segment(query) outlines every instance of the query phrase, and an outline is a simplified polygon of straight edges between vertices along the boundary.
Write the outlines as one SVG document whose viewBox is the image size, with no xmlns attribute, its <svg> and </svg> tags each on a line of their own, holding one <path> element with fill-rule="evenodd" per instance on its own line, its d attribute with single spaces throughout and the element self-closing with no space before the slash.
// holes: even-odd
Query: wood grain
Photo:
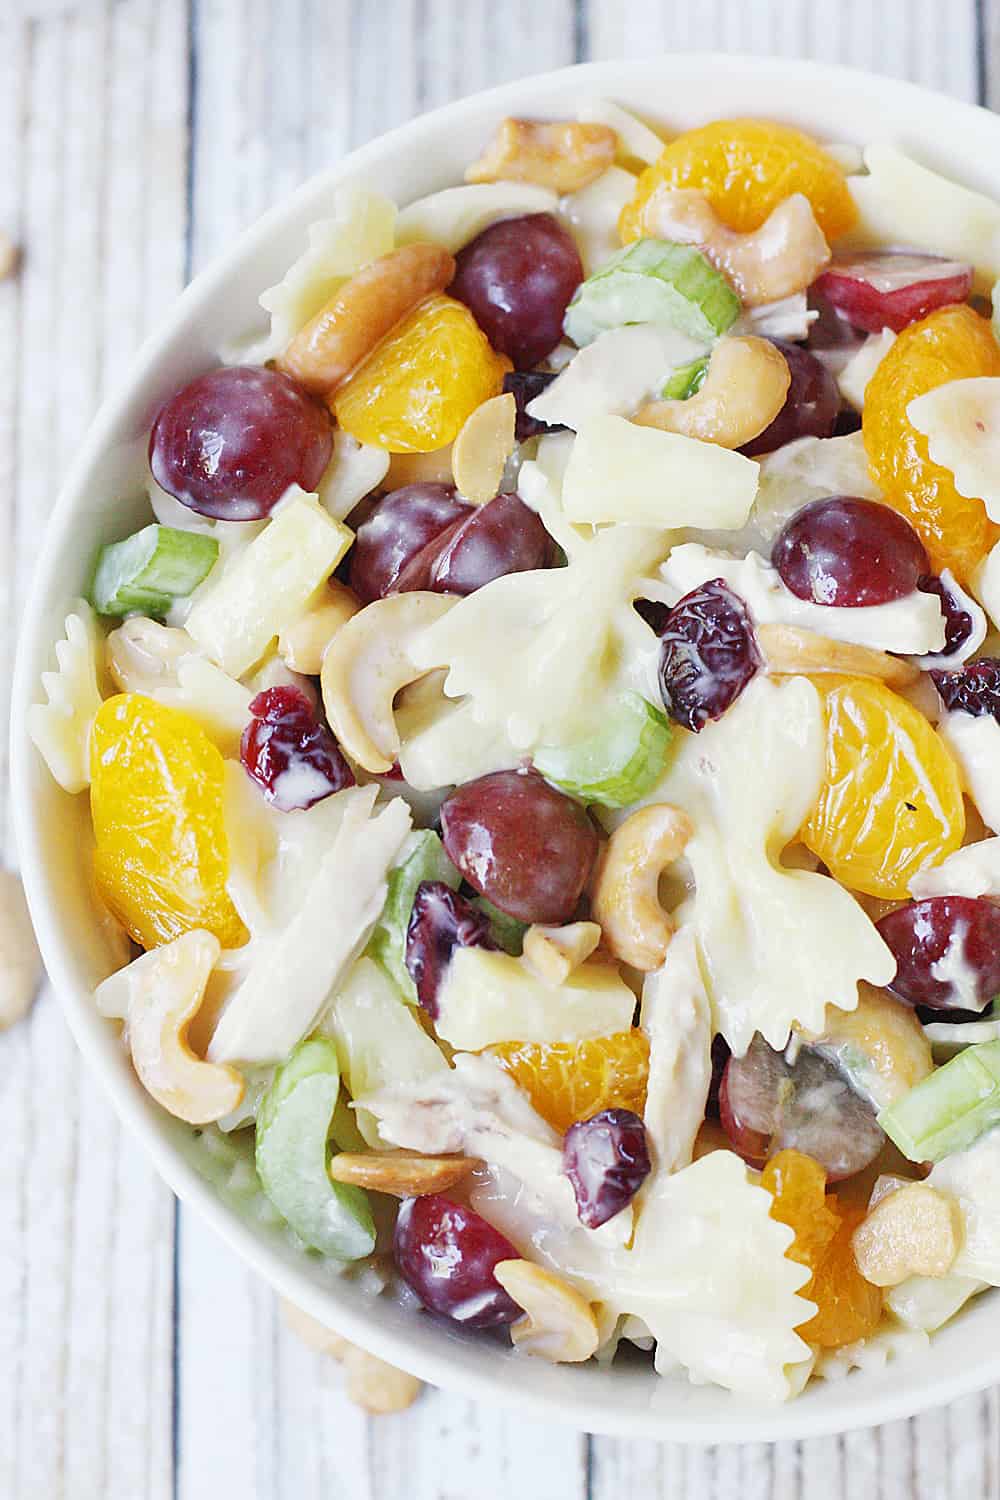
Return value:
<svg viewBox="0 0 1000 1500">
<path fill-rule="evenodd" d="M 0 338 L 10 376 L 0 387 L 0 523 L 6 527 L 0 594 L 7 629 L 0 657 L 0 694 L 9 694 L 11 645 L 43 522 L 68 461 L 97 402 L 181 284 L 286 192 L 344 151 L 422 110 L 499 81 L 581 59 L 698 48 L 814 56 L 904 76 L 965 98 L 1000 99 L 1000 0 L 838 0 L 506 0 L 103 0 L 18 0 L 0 18 L 0 224 L 27 248 L 21 275 L 0 287 Z M 994 1391 L 877 1431 L 796 1444 L 702 1448 L 588 1438 L 432 1391 L 399 1417 L 371 1421 L 346 1400 L 339 1366 L 303 1348 L 283 1327 L 273 1295 L 190 1215 L 180 1215 L 175 1250 L 173 1204 L 83 1071 L 50 995 L 23 1027 L 0 1039 L 0 1088 L 6 1128 L 0 1187 L 0 1500 L 210 1500 L 236 1493 L 246 1500 L 496 1500 L 659 1500 L 1000 1500 L 1000 1396 Z"/>
</svg>

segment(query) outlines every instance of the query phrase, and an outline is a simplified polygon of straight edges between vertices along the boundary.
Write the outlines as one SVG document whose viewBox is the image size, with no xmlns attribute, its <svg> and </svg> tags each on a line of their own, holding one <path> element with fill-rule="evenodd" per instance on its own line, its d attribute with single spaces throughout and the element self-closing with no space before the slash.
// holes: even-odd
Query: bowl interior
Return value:
<svg viewBox="0 0 1000 1500">
<path fill-rule="evenodd" d="M 935 1337 L 932 1348 L 889 1368 L 855 1371 L 846 1382 L 814 1382 L 800 1399 L 780 1408 L 764 1407 L 717 1389 L 657 1378 L 647 1362 L 624 1360 L 609 1371 L 592 1366 L 552 1368 L 403 1309 L 386 1297 L 373 1300 L 218 1195 L 192 1150 L 190 1132 L 162 1113 L 139 1086 L 114 1033 L 93 1008 L 92 988 L 114 965 L 90 900 L 86 851 L 90 838 L 85 797 L 70 798 L 54 784 L 25 734 L 25 708 L 40 697 L 39 674 L 50 665 L 70 602 L 81 592 L 95 548 L 140 521 L 145 434 L 156 408 L 173 390 L 213 363 L 220 345 L 262 322 L 257 300 L 302 251 L 308 224 L 329 212 L 331 190 L 346 180 L 373 184 L 402 204 L 458 181 L 498 119 L 506 114 L 559 115 L 594 97 L 609 97 L 671 131 L 724 115 L 754 114 L 784 119 L 829 140 L 896 140 L 929 164 L 1000 198 L 1000 121 L 986 112 L 889 79 L 814 64 L 709 55 L 674 55 L 645 61 L 590 64 L 511 84 L 437 111 L 370 144 L 312 181 L 264 218 L 188 288 L 102 409 L 69 475 L 48 529 L 20 639 L 11 718 L 15 821 L 25 884 L 47 967 L 78 1042 L 130 1129 L 140 1137 L 173 1190 L 207 1217 L 238 1253 L 282 1292 L 369 1349 L 437 1384 L 491 1400 L 514 1401 L 589 1431 L 706 1442 L 802 1437 L 901 1417 L 1000 1379 L 1000 1298 L 988 1293 Z"/>
</svg>

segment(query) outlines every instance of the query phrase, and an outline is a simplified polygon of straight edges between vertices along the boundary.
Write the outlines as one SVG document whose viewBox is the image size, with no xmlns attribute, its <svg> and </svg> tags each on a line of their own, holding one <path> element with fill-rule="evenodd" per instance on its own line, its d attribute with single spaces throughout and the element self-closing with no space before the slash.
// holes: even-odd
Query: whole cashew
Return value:
<svg viewBox="0 0 1000 1500">
<path fill-rule="evenodd" d="M 323 588 L 320 599 L 306 613 L 279 633 L 277 647 L 278 654 L 290 670 L 312 676 L 319 674 L 326 648 L 336 631 L 359 611 L 361 606 L 357 596 L 343 584 L 333 580 Z"/>
<path fill-rule="evenodd" d="M 831 252 L 806 196 L 794 193 L 775 208 L 760 229 L 742 234 L 725 227 L 701 192 L 690 190 L 674 190 L 662 185 L 652 192 L 641 213 L 642 232 L 664 239 L 696 244 L 711 263 L 727 277 L 747 307 L 753 307 L 781 299 L 807 288 L 831 259 Z"/>
<path fill-rule="evenodd" d="M 141 956 L 129 966 L 128 1039 L 134 1068 L 145 1089 L 171 1114 L 194 1125 L 216 1121 L 237 1108 L 244 1094 L 244 1079 L 234 1067 L 206 1062 L 195 1055 L 187 1040 L 187 1030 L 202 1004 L 208 978 L 220 954 L 220 945 L 215 935 L 195 929 Z"/>
<path fill-rule="evenodd" d="M 476 1159 L 462 1156 L 426 1156 L 397 1153 L 353 1153 L 341 1152 L 333 1155 L 328 1165 L 328 1172 L 333 1181 L 402 1198 L 445 1192 L 466 1176 L 477 1163 Z"/>
<path fill-rule="evenodd" d="M 755 633 L 768 672 L 773 675 L 794 675 L 820 673 L 832 673 L 874 677 L 893 687 L 902 687 L 914 683 L 920 675 L 919 669 L 910 662 L 877 649 L 831 639 L 806 629 L 778 624 L 764 624 L 756 627 Z"/>
<path fill-rule="evenodd" d="M 435 622 L 457 602 L 457 597 L 420 591 L 394 594 L 369 604 L 337 631 L 323 657 L 320 683 L 327 719 L 345 751 L 367 771 L 374 774 L 386 774 L 399 756 L 400 738 L 393 712 L 393 699 L 402 688 L 424 676 L 432 667 L 417 668 L 408 654 L 408 644 L 421 630 Z"/>
<path fill-rule="evenodd" d="M 581 1294 L 555 1274 L 531 1262 L 519 1259 L 498 1262 L 493 1269 L 494 1278 L 524 1310 L 525 1315 L 510 1326 L 511 1341 L 526 1352 L 554 1363 L 587 1361 L 595 1352 L 599 1343 L 597 1323 L 591 1307 Z"/>
<path fill-rule="evenodd" d="M 898 1285 L 912 1275 L 940 1278 L 948 1273 L 957 1255 L 961 1243 L 958 1204 L 950 1196 L 923 1182 L 910 1182 L 891 1191 L 873 1206 L 851 1239 L 856 1263 L 864 1278 L 875 1286 L 886 1287 Z"/>
<path fill-rule="evenodd" d="M 680 856 L 695 830 L 686 812 L 663 802 L 644 807 L 631 814 L 613 833 L 600 856 L 591 896 L 592 914 L 601 925 L 604 943 L 614 957 L 643 972 L 652 972 L 662 965 L 675 928 L 657 898 L 660 873 Z"/>
<path fill-rule="evenodd" d="M 543 981 L 556 985 L 562 984 L 596 949 L 601 939 L 601 927 L 595 922 L 580 921 L 559 927 L 534 924 L 528 928 L 523 941 L 523 958 Z"/>
<path fill-rule="evenodd" d="M 324 397 L 332 393 L 392 329 L 414 307 L 431 293 L 443 291 L 455 274 L 455 260 L 441 246 L 415 243 L 390 252 L 368 265 L 347 281 L 293 339 L 276 362 L 278 369 L 295 378 L 311 392 Z"/>
<path fill-rule="evenodd" d="M 712 352 L 704 381 L 697 393 L 685 400 L 659 400 L 646 403 L 632 419 L 637 423 L 735 449 L 752 440 L 769 426 L 784 404 L 790 382 L 789 366 L 778 347 L 763 338 L 751 337 L 722 337 Z"/>
<path fill-rule="evenodd" d="M 508 118 L 502 121 L 482 157 L 467 168 L 465 178 L 468 183 L 494 182 L 499 180 L 528 182 L 551 189 L 560 194 L 573 193 L 592 182 L 614 163 L 618 142 L 617 133 L 606 125 L 573 121 L 544 121 Z"/>
</svg>

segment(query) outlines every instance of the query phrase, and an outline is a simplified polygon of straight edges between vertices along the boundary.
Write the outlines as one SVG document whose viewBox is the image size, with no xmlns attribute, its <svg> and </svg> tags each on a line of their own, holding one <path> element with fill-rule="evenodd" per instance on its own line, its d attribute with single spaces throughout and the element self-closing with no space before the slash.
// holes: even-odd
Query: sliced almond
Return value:
<svg viewBox="0 0 1000 1500">
<path fill-rule="evenodd" d="M 764 624 L 756 627 L 756 637 L 770 675 L 829 673 L 878 678 L 892 688 L 910 685 L 919 675 L 919 669 L 908 662 L 873 648 L 831 639 L 811 631 L 780 624 Z"/>
<path fill-rule="evenodd" d="M 467 418 L 452 447 L 452 471 L 455 485 L 462 498 L 476 505 L 485 504 L 498 494 L 505 465 L 515 445 L 516 402 L 512 393 L 504 393 L 489 399 L 476 408 Z"/>
<path fill-rule="evenodd" d="M 601 928 L 596 922 L 582 921 L 558 927 L 533 924 L 525 934 L 523 944 L 523 957 L 543 981 L 556 985 L 562 984 L 596 949 L 601 939 Z"/>
<path fill-rule="evenodd" d="M 526 1260 L 510 1260 L 498 1262 L 493 1271 L 495 1278 L 516 1303 L 524 1309 L 524 1315 L 510 1326 L 511 1341 L 525 1352 L 553 1363 L 586 1361 L 596 1352 L 599 1340 L 597 1324 L 592 1307 L 574 1287 L 547 1269 Z"/>
<path fill-rule="evenodd" d="M 333 1156 L 329 1165 L 329 1175 L 334 1181 L 399 1197 L 418 1196 L 445 1191 L 460 1181 L 477 1164 L 475 1159 L 463 1157 L 433 1157 L 372 1153 L 340 1153 Z"/>
<path fill-rule="evenodd" d="M 466 182 L 521 181 L 535 183 L 561 194 L 574 192 L 595 181 L 616 159 L 618 140 L 616 132 L 606 125 L 573 121 L 547 121 L 505 118 L 481 158 L 466 169 Z"/>
</svg>

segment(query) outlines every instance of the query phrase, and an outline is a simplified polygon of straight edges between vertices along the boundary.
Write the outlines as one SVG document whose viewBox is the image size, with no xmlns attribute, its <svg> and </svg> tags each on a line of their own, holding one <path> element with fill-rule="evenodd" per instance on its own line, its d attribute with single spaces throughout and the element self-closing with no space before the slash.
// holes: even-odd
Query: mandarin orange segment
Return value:
<svg viewBox="0 0 1000 1500">
<path fill-rule="evenodd" d="M 787 1257 L 809 1267 L 813 1277 L 798 1293 L 816 1304 L 818 1312 L 796 1330 L 804 1340 L 828 1348 L 836 1348 L 869 1336 L 880 1323 L 883 1293 L 862 1277 L 854 1258 L 851 1236 L 865 1214 L 864 1208 L 843 1204 L 834 1193 L 825 1193 L 825 1172 L 817 1161 L 792 1149 L 778 1153 L 763 1169 L 760 1183 L 772 1194 L 771 1217 L 793 1228 L 795 1240 L 786 1252 Z"/>
<path fill-rule="evenodd" d="M 796 192 L 808 198 L 825 237 L 830 241 L 850 228 L 858 215 L 844 173 L 836 161 L 811 138 L 792 128 L 766 120 L 734 119 L 718 121 L 683 134 L 667 144 L 657 161 L 640 175 L 636 194 L 622 212 L 619 228 L 623 244 L 641 236 L 642 209 L 651 194 L 662 185 L 672 189 L 692 189 L 702 192 L 725 224 L 741 233 L 758 229 L 779 204 Z"/>
<path fill-rule="evenodd" d="M 831 875 L 851 890 L 888 900 L 906 900 L 911 878 L 920 870 L 937 864 L 961 845 L 966 823 L 959 771 L 946 746 L 925 717 L 907 701 L 873 678 L 840 678 L 830 682 L 816 681 L 825 707 L 825 774 L 817 802 L 801 832 L 801 841 L 826 865 Z"/>
<path fill-rule="evenodd" d="M 341 428 L 359 441 L 394 452 L 431 452 L 452 442 L 471 413 L 485 401 L 501 392 L 504 374 L 513 369 L 509 360 L 494 351 L 466 306 L 453 298 L 438 294 L 425 300 L 398 324 L 335 395 L 333 409 Z"/>
<path fill-rule="evenodd" d="M 866 389 L 862 422 L 865 447 L 872 476 L 889 504 L 906 517 L 922 539 L 937 573 L 948 567 L 964 583 L 1000 536 L 1000 528 L 990 521 L 981 500 L 959 495 L 951 472 L 930 460 L 927 440 L 909 421 L 906 410 L 913 399 L 952 380 L 1000 374 L 1000 352 L 989 322 L 964 304 L 942 308 L 903 330 L 880 362 Z"/>
<path fill-rule="evenodd" d="M 544 1044 L 513 1042 L 492 1046 L 487 1050 L 529 1096 L 537 1112 L 556 1130 L 563 1133 L 572 1124 L 613 1106 L 629 1109 L 641 1116 L 645 1103 L 650 1047 L 645 1033 L 635 1028 L 609 1036 L 575 1043 Z"/>
<path fill-rule="evenodd" d="M 95 718 L 91 740 L 91 808 L 96 845 L 95 876 L 100 897 L 137 942 L 149 950 L 195 928 L 211 931 L 225 948 L 244 943 L 248 935 L 226 891 L 228 849 L 223 817 L 223 759 L 194 718 L 139 694 L 127 693 L 106 700 Z"/>
</svg>

